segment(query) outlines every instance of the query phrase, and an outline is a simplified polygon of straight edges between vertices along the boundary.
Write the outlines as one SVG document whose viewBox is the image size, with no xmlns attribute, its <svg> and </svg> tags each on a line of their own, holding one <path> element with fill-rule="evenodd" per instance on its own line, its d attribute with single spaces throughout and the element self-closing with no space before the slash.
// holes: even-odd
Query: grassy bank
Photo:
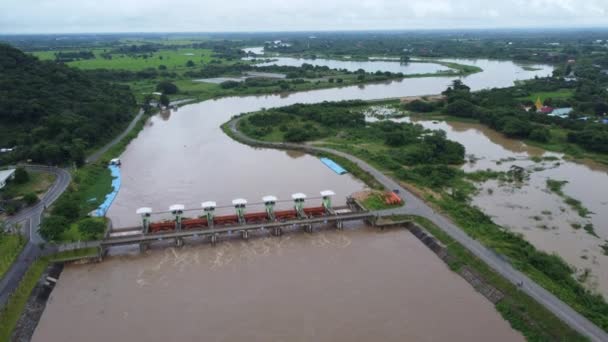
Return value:
<svg viewBox="0 0 608 342">
<path fill-rule="evenodd" d="M 22 279 L 14 293 L 10 296 L 4 308 L 0 312 L 0 341 L 10 341 L 12 332 L 16 325 L 23 311 L 31 293 L 49 263 L 47 259 L 37 259 L 28 270 Z"/>
<path fill-rule="evenodd" d="M 572 329 L 533 299 L 521 291 L 510 282 L 494 271 L 460 244 L 454 240 L 433 223 L 422 217 L 401 216 L 392 218 L 396 220 L 412 220 L 423 227 L 446 246 L 451 257 L 450 268 L 457 273 L 464 266 L 471 268 L 481 275 L 487 283 L 503 293 L 505 297 L 496 304 L 496 308 L 504 318 L 515 329 L 519 331 L 530 341 L 584 341 L 588 340 Z"/>
<path fill-rule="evenodd" d="M 12 234 L 4 233 L 0 231 L 0 279 L 2 279 L 4 275 L 10 268 L 14 261 L 21 252 L 27 241 L 22 235 L 18 234 Z"/>
<path fill-rule="evenodd" d="M 143 128 L 145 123 L 149 116 L 144 115 L 127 135 L 103 154 L 99 161 L 84 166 L 78 169 L 73 171 L 73 180 L 68 188 L 55 203 L 51 209 L 51 215 L 45 219 L 48 219 L 58 215 L 65 219 L 65 226 L 60 236 L 54 241 L 68 242 L 81 241 L 101 238 L 101 233 L 93 237 L 88 236 L 81 231 L 80 227 L 87 218 L 88 213 L 95 209 L 105 200 L 105 196 L 112 191 L 111 183 L 112 179 L 110 171 L 107 167 L 109 160 L 120 155 L 131 141 L 136 137 Z M 72 216 L 71 212 L 77 213 Z"/>
</svg>

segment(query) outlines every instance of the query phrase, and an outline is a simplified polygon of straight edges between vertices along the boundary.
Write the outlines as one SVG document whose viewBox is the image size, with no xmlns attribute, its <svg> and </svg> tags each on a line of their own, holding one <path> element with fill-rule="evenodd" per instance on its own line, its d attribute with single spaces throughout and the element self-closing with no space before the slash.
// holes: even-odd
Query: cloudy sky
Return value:
<svg viewBox="0 0 608 342">
<path fill-rule="evenodd" d="M 608 0 L 212 0 L 0 0 L 0 33 L 58 33 L 81 32 L 150 32 L 221 31 L 272 31 L 397 29 L 519 27 L 608 27 Z"/>
</svg>

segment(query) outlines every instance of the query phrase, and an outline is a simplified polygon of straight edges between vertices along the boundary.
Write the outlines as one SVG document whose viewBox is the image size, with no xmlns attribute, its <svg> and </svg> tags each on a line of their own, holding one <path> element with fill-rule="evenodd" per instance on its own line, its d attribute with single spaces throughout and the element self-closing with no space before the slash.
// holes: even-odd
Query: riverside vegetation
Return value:
<svg viewBox="0 0 608 342">
<path fill-rule="evenodd" d="M 574 270 L 558 256 L 548 254 L 538 250 L 523 238 L 497 225 L 483 212 L 469 204 L 470 197 L 476 190 L 473 182 L 496 178 L 511 182 L 518 181 L 516 174 L 490 171 L 467 173 L 453 166 L 464 163 L 464 148 L 458 143 L 448 140 L 442 132 L 426 130 L 415 124 L 388 121 L 366 122 L 363 111 L 373 104 L 360 101 L 345 101 L 305 105 L 301 104 L 266 110 L 249 114 L 239 121 L 239 129 L 250 137 L 268 141 L 308 142 L 348 152 L 364 160 L 397 179 L 414 187 L 428 201 L 448 215 L 468 234 L 493 250 L 509 259 L 513 265 L 579 312 L 604 329 L 608 329 L 608 306 L 603 297 L 584 288 L 573 276 Z M 507 320 L 511 318 L 503 312 Z"/>
</svg>

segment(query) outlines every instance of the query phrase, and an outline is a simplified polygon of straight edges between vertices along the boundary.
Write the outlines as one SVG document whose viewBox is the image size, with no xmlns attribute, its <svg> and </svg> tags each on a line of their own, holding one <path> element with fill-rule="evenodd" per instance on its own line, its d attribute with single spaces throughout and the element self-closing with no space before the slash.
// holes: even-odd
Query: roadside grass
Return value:
<svg viewBox="0 0 608 342">
<path fill-rule="evenodd" d="M 0 192 L 6 196 L 14 198 L 15 197 L 20 197 L 30 193 L 33 193 L 39 196 L 45 193 L 51 186 L 55 182 L 56 175 L 44 172 L 36 172 L 28 171 L 29 176 L 29 180 L 22 184 L 18 184 L 14 182 L 9 181 L 5 187 L 0 190 Z"/>
<path fill-rule="evenodd" d="M 21 252 L 27 241 L 22 235 L 18 234 L 11 234 L 0 232 L 0 279 L 2 279 L 7 271 L 9 270 L 15 260 Z"/>
<path fill-rule="evenodd" d="M 49 261 L 54 262 L 61 262 L 70 261 L 76 259 L 84 258 L 89 257 L 94 257 L 98 255 L 98 248 L 94 247 L 87 248 L 83 248 L 74 250 L 58 252 L 48 257 Z"/>
<path fill-rule="evenodd" d="M 449 266 L 454 272 L 458 272 L 465 265 L 479 273 L 487 283 L 503 293 L 505 297 L 495 306 L 498 311 L 510 324 L 513 328 L 519 331 L 530 341 L 587 341 L 587 339 L 571 328 L 537 302 L 493 270 L 489 266 L 479 259 L 430 221 L 424 218 L 415 216 L 395 216 L 392 220 L 411 220 L 419 224 L 445 245 L 453 258 Z"/>
<path fill-rule="evenodd" d="M 9 298 L 4 308 L 0 312 L 0 341 L 10 341 L 12 333 L 23 311 L 31 293 L 46 268 L 48 264 L 48 260 L 44 258 L 40 258 L 34 262 L 24 275 L 14 293 Z"/>
</svg>

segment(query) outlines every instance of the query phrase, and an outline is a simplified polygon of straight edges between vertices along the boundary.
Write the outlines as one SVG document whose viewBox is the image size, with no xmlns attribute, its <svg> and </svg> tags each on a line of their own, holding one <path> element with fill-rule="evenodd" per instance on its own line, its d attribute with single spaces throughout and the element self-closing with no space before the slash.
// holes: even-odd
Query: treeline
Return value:
<svg viewBox="0 0 608 342">
<path fill-rule="evenodd" d="M 145 70 L 133 71 L 117 69 L 101 69 L 85 70 L 84 72 L 94 79 L 102 80 L 110 82 L 127 82 L 141 80 L 148 80 L 162 78 L 176 78 L 178 75 L 174 72 L 163 70 L 158 70 L 154 68 L 146 68 Z"/>
<path fill-rule="evenodd" d="M 551 126 L 568 130 L 567 140 L 590 151 L 601 152 L 608 152 L 608 125 L 596 122 L 603 117 L 608 110 L 608 96 L 604 87 L 601 83 L 594 83 L 588 80 L 582 80 L 578 82 L 568 82 L 558 78 L 546 78 L 533 80 L 517 86 L 509 88 L 484 90 L 472 93 L 468 87 L 457 79 L 444 93 L 446 101 L 433 103 L 422 101 L 415 101 L 404 106 L 408 109 L 419 112 L 441 111 L 450 115 L 467 118 L 474 118 L 494 129 L 510 137 L 524 139 L 528 139 L 540 142 L 547 142 L 552 139 Z M 545 105 L 550 105 L 558 107 L 574 107 L 573 111 L 568 118 L 562 118 L 536 113 L 532 100 L 521 100 L 535 92 L 552 92 L 560 89 L 570 89 L 574 92 L 572 97 L 564 99 L 545 99 Z M 532 107 L 529 112 L 524 109 L 524 105 Z"/>
<path fill-rule="evenodd" d="M 56 164 L 71 161 L 81 164 L 84 160 L 86 151 L 108 140 L 132 118 L 135 106 L 135 101 L 128 87 L 110 83 L 96 79 L 89 74 L 51 61 L 41 61 L 10 46 L 0 44 L 0 132 L 0 146 L 16 147 L 14 152 L 0 154 L 0 163 L 6 163 L 29 159 L 35 162 Z"/>
<path fill-rule="evenodd" d="M 459 164 L 463 162 L 465 150 L 461 144 L 448 140 L 444 132 L 426 130 L 421 126 L 408 123 L 398 123 L 387 120 L 370 123 L 366 122 L 363 110 L 369 107 L 369 103 L 358 100 L 335 102 L 324 102 L 316 104 L 297 104 L 263 111 L 249 117 L 241 123 L 241 128 L 246 134 L 259 138 L 264 138 L 277 129 L 282 132 L 283 140 L 290 142 L 301 142 L 319 139 L 325 139 L 338 135 L 349 141 L 358 142 L 380 142 L 392 151 L 389 153 L 376 156 L 382 164 L 396 171 L 402 169 L 404 165 L 416 165 L 420 164 L 433 165 Z"/>
<path fill-rule="evenodd" d="M 569 31 L 533 32 L 465 31 L 445 33 L 441 32 L 394 32 L 316 33 L 314 39 L 307 35 L 292 35 L 282 38 L 287 44 L 276 44 L 268 43 L 264 46 L 267 51 L 311 56 L 348 56 L 354 59 L 365 59 L 370 56 L 386 55 L 395 56 L 412 56 L 442 58 L 480 58 L 510 59 L 529 62 L 560 63 L 582 56 L 605 51 L 603 45 L 596 41 L 605 39 L 605 32 L 579 32 Z"/>
<path fill-rule="evenodd" d="M 61 52 L 55 53 L 55 61 L 65 63 L 77 60 L 86 59 L 95 59 L 95 55 L 93 52 L 89 51 L 77 51 L 75 52 Z"/>
</svg>

